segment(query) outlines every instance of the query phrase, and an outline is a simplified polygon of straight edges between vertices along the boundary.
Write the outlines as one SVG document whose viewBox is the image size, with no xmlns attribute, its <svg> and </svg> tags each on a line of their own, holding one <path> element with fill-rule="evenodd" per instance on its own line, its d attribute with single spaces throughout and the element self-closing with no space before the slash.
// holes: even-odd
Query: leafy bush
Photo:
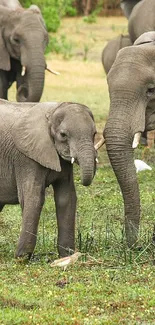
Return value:
<svg viewBox="0 0 155 325">
<path fill-rule="evenodd" d="M 93 13 L 89 15 L 84 17 L 84 19 L 83 17 L 84 22 L 89 23 L 96 23 L 96 14 Z"/>
<path fill-rule="evenodd" d="M 48 45 L 46 49 L 46 54 L 50 52 L 54 52 L 58 54 L 60 53 L 62 54 L 64 59 L 68 59 L 72 57 L 72 51 L 73 45 L 71 41 L 67 40 L 66 36 L 63 33 L 59 38 L 57 37 L 50 36 L 49 44 Z"/>
<path fill-rule="evenodd" d="M 75 8 L 72 6 L 73 2 L 73 0 L 21 0 L 20 3 L 21 3 L 23 7 L 28 8 L 31 4 L 35 4 L 36 5 L 40 8 L 46 24 L 48 32 L 56 32 L 60 25 L 61 19 L 63 17 L 66 15 L 71 16 L 75 16 L 77 13 L 76 8 Z"/>
<path fill-rule="evenodd" d="M 48 32 L 56 32 L 58 29 L 60 25 L 60 18 L 56 9 L 57 8 L 48 7 L 44 7 L 42 11 L 43 16 L 45 21 Z"/>
</svg>

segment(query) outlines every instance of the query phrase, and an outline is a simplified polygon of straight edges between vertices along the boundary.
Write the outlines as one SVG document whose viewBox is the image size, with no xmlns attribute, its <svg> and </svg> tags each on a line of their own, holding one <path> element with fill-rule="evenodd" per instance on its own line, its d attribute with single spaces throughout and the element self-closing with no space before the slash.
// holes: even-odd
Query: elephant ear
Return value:
<svg viewBox="0 0 155 325">
<path fill-rule="evenodd" d="M 39 19 L 42 24 L 46 30 L 47 30 L 45 22 L 42 16 L 42 14 L 40 8 L 36 5 L 33 4 L 27 9 L 30 10 L 34 13 L 38 14 Z"/>
<path fill-rule="evenodd" d="M 155 42 L 155 31 L 149 31 L 151 32 L 147 32 L 143 33 L 140 37 L 138 37 L 134 43 L 134 45 L 140 45 L 148 43 L 152 43 Z"/>
<path fill-rule="evenodd" d="M 10 56 L 4 42 L 2 28 L 0 30 L 0 69 L 8 71 L 11 69 L 10 62 Z"/>
<path fill-rule="evenodd" d="M 41 165 L 47 168 L 60 172 L 61 170 L 60 162 L 59 157 L 57 152 L 52 138 L 50 132 L 48 121 L 46 117 L 47 111 L 51 115 L 57 105 L 49 107 L 49 105 L 44 103 L 44 105 L 38 104 L 32 107 L 26 108 L 24 106 L 24 112 L 21 111 L 17 113 L 16 119 L 12 126 L 11 131 L 12 137 L 15 144 L 16 148 L 26 156 L 37 162 Z"/>
<path fill-rule="evenodd" d="M 41 14 L 41 10 L 40 9 L 37 5 L 33 4 L 29 7 L 28 11 L 29 10 L 32 10 L 33 12 Z"/>
</svg>

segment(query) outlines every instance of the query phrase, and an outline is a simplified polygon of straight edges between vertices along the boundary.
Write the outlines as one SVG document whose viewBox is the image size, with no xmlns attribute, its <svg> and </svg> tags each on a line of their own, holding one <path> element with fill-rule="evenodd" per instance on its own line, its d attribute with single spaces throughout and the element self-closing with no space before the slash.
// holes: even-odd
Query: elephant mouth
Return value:
<svg viewBox="0 0 155 325">
<path fill-rule="evenodd" d="M 79 164 L 76 158 L 72 157 L 69 155 L 67 155 L 61 154 L 61 158 L 71 163 L 71 164 L 75 163 Z"/>
</svg>

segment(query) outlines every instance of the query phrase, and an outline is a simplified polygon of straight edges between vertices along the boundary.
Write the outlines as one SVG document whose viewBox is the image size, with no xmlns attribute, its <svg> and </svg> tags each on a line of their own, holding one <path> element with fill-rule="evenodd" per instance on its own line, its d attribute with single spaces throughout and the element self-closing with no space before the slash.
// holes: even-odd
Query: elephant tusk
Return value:
<svg viewBox="0 0 155 325">
<path fill-rule="evenodd" d="M 97 150 L 105 143 L 105 140 L 103 136 L 102 138 L 97 144 L 96 143 L 94 147 L 96 151 Z"/>
<path fill-rule="evenodd" d="M 26 72 L 26 67 L 24 65 L 22 68 L 21 76 L 24 76 Z"/>
<path fill-rule="evenodd" d="M 133 149 L 137 148 L 138 145 L 140 141 L 141 133 L 142 132 L 138 132 L 136 133 L 135 133 L 132 145 L 132 148 L 135 148 Z"/>
<path fill-rule="evenodd" d="M 71 160 L 71 164 L 73 164 L 75 160 L 72 156 Z"/>
<path fill-rule="evenodd" d="M 98 158 L 97 157 L 96 160 L 95 158 L 97 165 L 99 162 Z"/>
<path fill-rule="evenodd" d="M 50 72 L 51 73 L 52 73 L 56 75 L 60 75 L 60 73 L 51 69 L 46 66 L 46 70 Z"/>
</svg>

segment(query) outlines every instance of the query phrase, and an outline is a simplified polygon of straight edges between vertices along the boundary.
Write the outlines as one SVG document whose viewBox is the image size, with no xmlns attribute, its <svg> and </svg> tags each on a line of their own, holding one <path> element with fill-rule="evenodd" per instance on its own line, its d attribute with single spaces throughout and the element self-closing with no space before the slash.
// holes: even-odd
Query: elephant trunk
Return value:
<svg viewBox="0 0 155 325">
<path fill-rule="evenodd" d="M 129 125 L 127 125 L 128 121 L 127 119 L 120 118 L 118 125 L 116 119 L 110 118 L 109 119 L 106 124 L 105 128 L 104 133 L 108 155 L 113 169 L 114 171 L 121 189 L 124 201 L 125 219 L 125 229 L 128 246 L 131 247 L 136 244 L 139 227 L 140 215 L 140 203 L 139 190 L 134 162 L 131 131 Z"/>
<path fill-rule="evenodd" d="M 84 142 L 80 147 L 78 151 L 77 160 L 80 167 L 81 175 L 81 181 L 82 185 L 87 186 L 89 186 L 91 183 L 94 177 L 96 169 L 96 163 L 95 159 L 96 157 L 95 150 L 93 144 L 88 145 L 88 142 L 85 146 Z"/>
<path fill-rule="evenodd" d="M 45 66 L 46 66 L 45 62 L 44 53 L 38 47 L 38 51 L 35 47 L 35 50 L 30 52 L 29 50 L 29 52 L 26 59 L 21 59 L 22 65 L 24 68 L 24 73 L 22 69 L 21 74 L 25 75 L 21 78 L 24 78 L 24 83 L 21 84 L 18 89 L 17 96 L 17 101 L 28 102 L 36 102 L 40 101 L 42 94 L 44 86 L 45 72 Z M 37 56 L 36 58 L 36 54 L 37 52 Z"/>
</svg>

